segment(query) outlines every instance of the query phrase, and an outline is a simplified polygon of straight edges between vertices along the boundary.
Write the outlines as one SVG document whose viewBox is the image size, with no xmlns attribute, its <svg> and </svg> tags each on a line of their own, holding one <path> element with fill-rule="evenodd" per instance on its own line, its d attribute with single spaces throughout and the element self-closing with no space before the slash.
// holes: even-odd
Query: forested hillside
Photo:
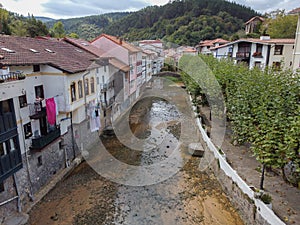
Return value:
<svg viewBox="0 0 300 225">
<path fill-rule="evenodd" d="M 108 27 L 104 28 L 104 32 L 109 34 L 123 37 L 130 41 L 142 39 L 149 39 L 164 38 L 165 40 L 179 44 L 196 45 L 200 40 L 207 39 L 211 39 L 219 37 L 228 38 L 241 29 L 243 29 L 244 23 L 252 17 L 259 14 L 251 8 L 222 0 L 176 0 L 163 6 L 151 6 L 129 15 L 109 25 Z"/>
<path fill-rule="evenodd" d="M 116 21 L 130 14 L 129 12 L 123 12 L 119 13 L 108 13 L 106 14 L 89 16 L 77 18 L 63 19 L 60 20 L 63 24 L 66 34 L 76 33 L 79 37 L 85 39 L 89 40 L 94 38 L 98 36 L 99 34 L 103 32 L 103 29 L 115 21 Z M 49 29 L 59 20 L 52 20 L 54 21 L 51 21 L 45 22 Z"/>
</svg>

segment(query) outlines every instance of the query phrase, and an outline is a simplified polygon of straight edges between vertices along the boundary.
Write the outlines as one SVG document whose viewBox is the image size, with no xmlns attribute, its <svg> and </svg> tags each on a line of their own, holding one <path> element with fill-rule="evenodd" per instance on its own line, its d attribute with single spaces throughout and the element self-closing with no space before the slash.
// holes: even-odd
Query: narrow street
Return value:
<svg viewBox="0 0 300 225">
<path fill-rule="evenodd" d="M 146 141 L 149 145 L 144 145 L 144 151 L 136 151 L 124 146 L 116 137 L 102 137 L 96 147 L 90 152 L 93 160 L 82 163 L 68 178 L 58 184 L 40 203 L 36 205 L 30 213 L 29 225 L 64 225 L 73 224 L 80 225 L 109 224 L 144 225 L 173 225 L 177 224 L 184 225 L 214 224 L 239 225 L 243 224 L 238 214 L 226 197 L 212 172 L 208 169 L 202 172 L 198 169 L 200 158 L 192 158 L 188 156 L 186 145 L 180 142 L 189 142 L 198 140 L 196 129 L 185 121 L 179 120 L 183 113 L 183 108 L 188 109 L 185 97 L 179 92 L 174 92 L 168 87 L 153 90 L 157 93 L 161 91 L 160 96 L 166 95 L 176 102 L 176 107 L 162 98 L 146 98 L 134 106 L 130 113 L 131 123 L 131 129 L 135 136 Z M 99 151 L 100 142 L 104 145 L 107 151 L 118 160 L 130 165 L 143 166 L 158 163 L 169 157 L 175 152 L 176 161 L 169 164 L 167 163 L 162 167 L 157 166 L 156 170 L 148 173 L 162 174 L 158 181 L 148 185 L 126 185 L 110 181 L 97 173 L 91 167 L 95 168 L 94 163 L 104 167 L 110 165 L 101 153 L 94 157 L 93 153 Z M 137 178 L 132 180 L 132 184 L 138 179 L 142 179 L 143 174 L 138 174 L 139 170 L 126 173 L 126 180 L 131 181 L 130 173 Z M 172 169 L 179 170 L 167 179 L 162 178 L 166 174 L 164 170 Z M 120 168 L 109 167 L 113 174 L 121 171 Z M 173 146 L 177 143 L 181 143 L 178 149 Z"/>
</svg>

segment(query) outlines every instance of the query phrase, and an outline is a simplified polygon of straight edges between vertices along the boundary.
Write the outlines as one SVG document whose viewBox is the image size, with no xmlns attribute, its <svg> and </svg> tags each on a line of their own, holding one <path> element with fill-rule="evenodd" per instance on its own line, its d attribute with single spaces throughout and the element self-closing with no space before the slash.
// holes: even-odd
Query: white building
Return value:
<svg viewBox="0 0 300 225">
<path fill-rule="evenodd" d="M 245 39 L 240 39 L 236 41 L 228 43 L 224 45 L 217 47 L 211 49 L 213 55 L 217 58 L 230 58 L 234 59 L 237 63 L 242 62 L 246 63 L 250 69 L 255 67 L 264 68 L 267 66 L 270 67 L 282 68 L 287 69 L 292 68 L 293 61 L 292 54 L 294 46 L 295 40 L 293 39 L 271 39 L 267 36 L 263 36 L 259 39 L 255 39 L 251 38 Z"/>
<path fill-rule="evenodd" d="M 164 65 L 164 53 L 163 42 L 159 40 L 141 40 L 143 41 L 139 41 L 139 47 L 143 49 L 144 51 L 147 50 L 156 53 L 152 58 L 152 70 L 153 74 L 156 74 L 160 72 Z"/>
<path fill-rule="evenodd" d="M 44 38 L 36 39 L 24 37 L 0 36 L 1 45 L 0 54 L 1 73 L 0 78 L 0 103 L 1 107 L 0 118 L 0 183 L 1 187 L 0 200 L 1 205 L 0 216 L 1 221 L 11 213 L 11 209 L 21 208 L 30 205 L 30 199 L 61 170 L 68 166 L 73 159 L 79 154 L 79 150 L 87 149 L 97 140 L 99 125 L 99 109 L 97 103 L 97 70 L 103 66 L 94 61 L 95 56 L 74 46 L 61 41 Z M 96 113 L 97 115 L 91 119 Z"/>
<path fill-rule="evenodd" d="M 296 32 L 295 39 L 295 45 L 293 53 L 293 70 L 296 71 L 300 69 L 300 8 L 296 8 L 298 9 L 295 9 L 288 13 L 291 14 L 298 15 L 298 20 Z"/>
</svg>

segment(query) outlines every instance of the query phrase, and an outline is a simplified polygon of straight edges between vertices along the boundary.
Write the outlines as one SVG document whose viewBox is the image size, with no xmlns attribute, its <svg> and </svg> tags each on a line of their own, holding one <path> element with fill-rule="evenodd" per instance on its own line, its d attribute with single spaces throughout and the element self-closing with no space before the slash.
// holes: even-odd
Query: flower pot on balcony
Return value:
<svg viewBox="0 0 300 225">
<path fill-rule="evenodd" d="M 19 74 L 18 76 L 18 80 L 22 80 L 26 78 L 27 77 L 23 74 Z"/>
</svg>

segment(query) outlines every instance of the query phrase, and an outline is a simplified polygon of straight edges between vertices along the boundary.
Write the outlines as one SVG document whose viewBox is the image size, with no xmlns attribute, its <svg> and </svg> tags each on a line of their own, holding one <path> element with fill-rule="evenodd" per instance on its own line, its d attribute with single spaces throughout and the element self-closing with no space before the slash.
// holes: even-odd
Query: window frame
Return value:
<svg viewBox="0 0 300 225">
<path fill-rule="evenodd" d="M 77 100 L 76 95 L 76 83 L 74 82 L 72 82 L 70 86 L 71 101 L 74 102 Z"/>
<path fill-rule="evenodd" d="M 282 55 L 283 53 L 283 51 L 284 45 L 275 45 L 274 50 L 274 55 Z"/>
<path fill-rule="evenodd" d="M 19 102 L 20 108 L 23 108 L 27 106 L 27 98 L 26 94 L 19 96 Z"/>
</svg>

